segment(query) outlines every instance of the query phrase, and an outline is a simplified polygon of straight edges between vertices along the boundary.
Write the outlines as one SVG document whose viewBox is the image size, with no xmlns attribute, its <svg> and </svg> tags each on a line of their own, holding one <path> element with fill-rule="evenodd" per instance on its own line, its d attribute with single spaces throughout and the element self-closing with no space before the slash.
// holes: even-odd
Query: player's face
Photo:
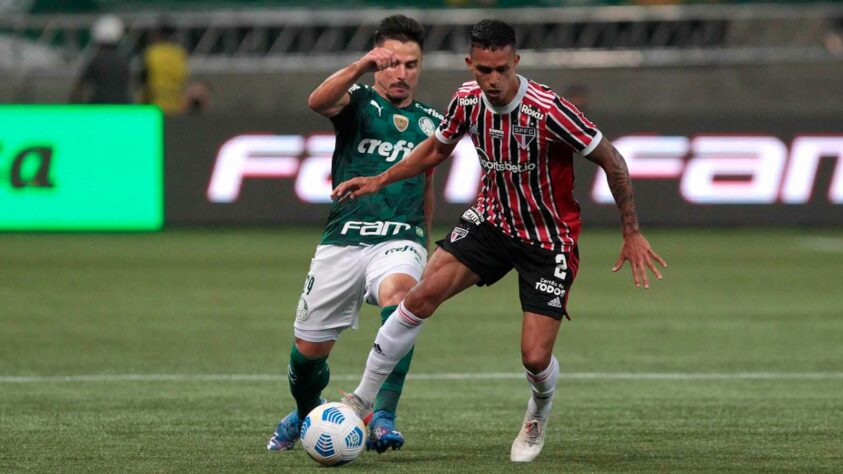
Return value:
<svg viewBox="0 0 843 474">
<path fill-rule="evenodd" d="M 422 60 L 422 53 L 418 44 L 412 41 L 406 42 L 388 39 L 384 41 L 381 47 L 392 50 L 396 55 L 399 61 L 398 65 L 374 73 L 375 86 L 390 102 L 404 106 L 413 99 L 420 72 Z"/>
<path fill-rule="evenodd" d="M 465 58 L 466 63 L 473 74 L 475 79 L 491 104 L 496 105 L 506 105 L 513 99 L 517 92 L 519 85 L 516 70 L 520 57 L 511 46 L 495 49 L 485 49 L 477 47 L 471 47 L 469 56 Z"/>
</svg>

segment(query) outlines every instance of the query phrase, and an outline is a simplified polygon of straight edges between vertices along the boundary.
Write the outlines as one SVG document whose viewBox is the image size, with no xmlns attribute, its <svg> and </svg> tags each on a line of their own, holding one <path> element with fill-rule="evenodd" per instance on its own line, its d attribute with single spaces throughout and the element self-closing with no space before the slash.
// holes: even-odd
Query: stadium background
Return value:
<svg viewBox="0 0 843 474">
<path fill-rule="evenodd" d="M 610 275 L 619 241 L 615 207 L 599 198 L 594 166 L 578 162 L 576 195 L 584 208 L 583 267 L 571 300 L 574 324 L 563 330 L 557 350 L 564 374 L 546 450 L 534 468 L 541 471 L 722 470 L 840 471 L 843 429 L 843 329 L 840 272 L 843 261 L 843 7 L 838 2 L 474 1 L 382 2 L 253 2 L 0 0 L 0 343 L 0 471 L 283 471 L 313 466 L 302 454 L 279 459 L 260 451 L 275 421 L 291 404 L 284 377 L 293 310 L 326 210 L 324 196 L 330 124 L 305 108 L 305 97 L 327 74 L 363 54 L 376 21 L 394 10 L 419 18 L 430 32 L 418 98 L 442 109 L 458 84 L 469 79 L 463 63 L 468 27 L 480 18 L 497 17 L 514 23 L 521 41 L 522 73 L 563 92 L 575 85 L 588 86 L 586 112 L 612 140 L 625 144 L 644 230 L 672 268 L 647 294 L 634 293 L 628 274 Z M 446 305 L 424 332 L 401 410 L 409 447 L 397 456 L 365 456 L 349 468 L 419 471 L 500 471 L 527 391 L 519 373 L 514 279 L 508 277 L 496 291 L 472 290 Z M 104 12 L 119 15 L 128 27 L 119 48 L 132 58 L 141 54 L 151 30 L 166 22 L 189 53 L 191 78 L 211 90 L 211 104 L 199 113 L 164 117 L 151 108 L 66 105 L 80 68 L 92 50 L 90 28 Z M 437 171 L 439 233 L 444 233 L 475 189 L 470 159 L 451 160 Z M 347 332 L 330 360 L 335 377 L 328 396 L 355 384 L 375 329 L 374 312 L 359 331 Z"/>
</svg>

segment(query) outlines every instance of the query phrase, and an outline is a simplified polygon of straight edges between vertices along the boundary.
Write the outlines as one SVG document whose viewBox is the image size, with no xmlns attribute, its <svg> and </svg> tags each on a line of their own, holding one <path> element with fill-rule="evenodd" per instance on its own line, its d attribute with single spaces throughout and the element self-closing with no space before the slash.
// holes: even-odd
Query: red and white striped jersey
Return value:
<svg viewBox="0 0 843 474">
<path fill-rule="evenodd" d="M 573 159 L 575 155 L 585 156 L 595 149 L 603 137 L 601 132 L 574 106 L 545 86 L 519 76 L 520 82 L 518 93 L 508 105 L 497 107 L 489 103 L 476 81 L 464 83 L 451 100 L 446 117 L 436 132 L 437 139 L 444 143 L 455 143 L 466 133 L 470 134 L 483 170 L 481 190 L 473 207 L 480 218 L 496 226 L 505 234 L 543 248 L 555 251 L 570 251 L 575 243 L 581 227 L 580 209 L 572 194 L 574 184 Z"/>
</svg>

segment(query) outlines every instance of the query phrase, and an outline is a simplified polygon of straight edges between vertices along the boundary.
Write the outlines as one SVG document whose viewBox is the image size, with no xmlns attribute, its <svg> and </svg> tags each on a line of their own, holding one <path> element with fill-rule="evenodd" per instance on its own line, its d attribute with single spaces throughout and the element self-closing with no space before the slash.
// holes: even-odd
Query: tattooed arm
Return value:
<svg viewBox="0 0 843 474">
<path fill-rule="evenodd" d="M 612 269 L 613 273 L 619 271 L 626 260 L 629 260 L 633 275 L 634 284 L 638 287 L 650 288 L 646 272 L 648 267 L 659 280 L 662 276 L 653 261 L 658 262 L 662 267 L 667 267 L 666 262 L 653 251 L 646 238 L 641 234 L 635 207 L 634 197 L 627 165 L 623 157 L 605 137 L 599 144 L 586 158 L 601 166 L 605 172 L 608 183 L 620 213 L 624 243 L 617 261 Z"/>
</svg>

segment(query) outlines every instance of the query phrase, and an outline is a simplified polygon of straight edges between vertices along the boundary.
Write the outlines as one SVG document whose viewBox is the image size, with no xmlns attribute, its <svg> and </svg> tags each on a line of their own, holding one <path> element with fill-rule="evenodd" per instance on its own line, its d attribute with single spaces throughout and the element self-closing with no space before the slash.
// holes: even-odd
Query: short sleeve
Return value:
<svg viewBox="0 0 843 474">
<path fill-rule="evenodd" d="M 350 101 L 337 115 L 331 118 L 331 120 L 337 128 L 343 128 L 344 124 L 352 123 L 356 117 L 356 113 L 364 97 L 368 96 L 370 86 L 358 84 L 353 84 L 348 90 Z"/>
<path fill-rule="evenodd" d="M 552 106 L 548 111 L 546 124 L 549 138 L 551 141 L 564 143 L 571 147 L 574 151 L 583 155 L 587 155 L 595 149 L 602 139 L 602 134 L 595 124 L 590 121 L 571 103 L 557 96 L 554 100 Z"/>
<path fill-rule="evenodd" d="M 435 133 L 436 138 L 441 142 L 447 144 L 452 144 L 458 141 L 466 132 L 467 127 L 465 121 L 466 115 L 465 108 L 461 103 L 461 96 L 459 90 L 453 97 L 447 109 L 446 116 L 440 124 Z"/>
</svg>

